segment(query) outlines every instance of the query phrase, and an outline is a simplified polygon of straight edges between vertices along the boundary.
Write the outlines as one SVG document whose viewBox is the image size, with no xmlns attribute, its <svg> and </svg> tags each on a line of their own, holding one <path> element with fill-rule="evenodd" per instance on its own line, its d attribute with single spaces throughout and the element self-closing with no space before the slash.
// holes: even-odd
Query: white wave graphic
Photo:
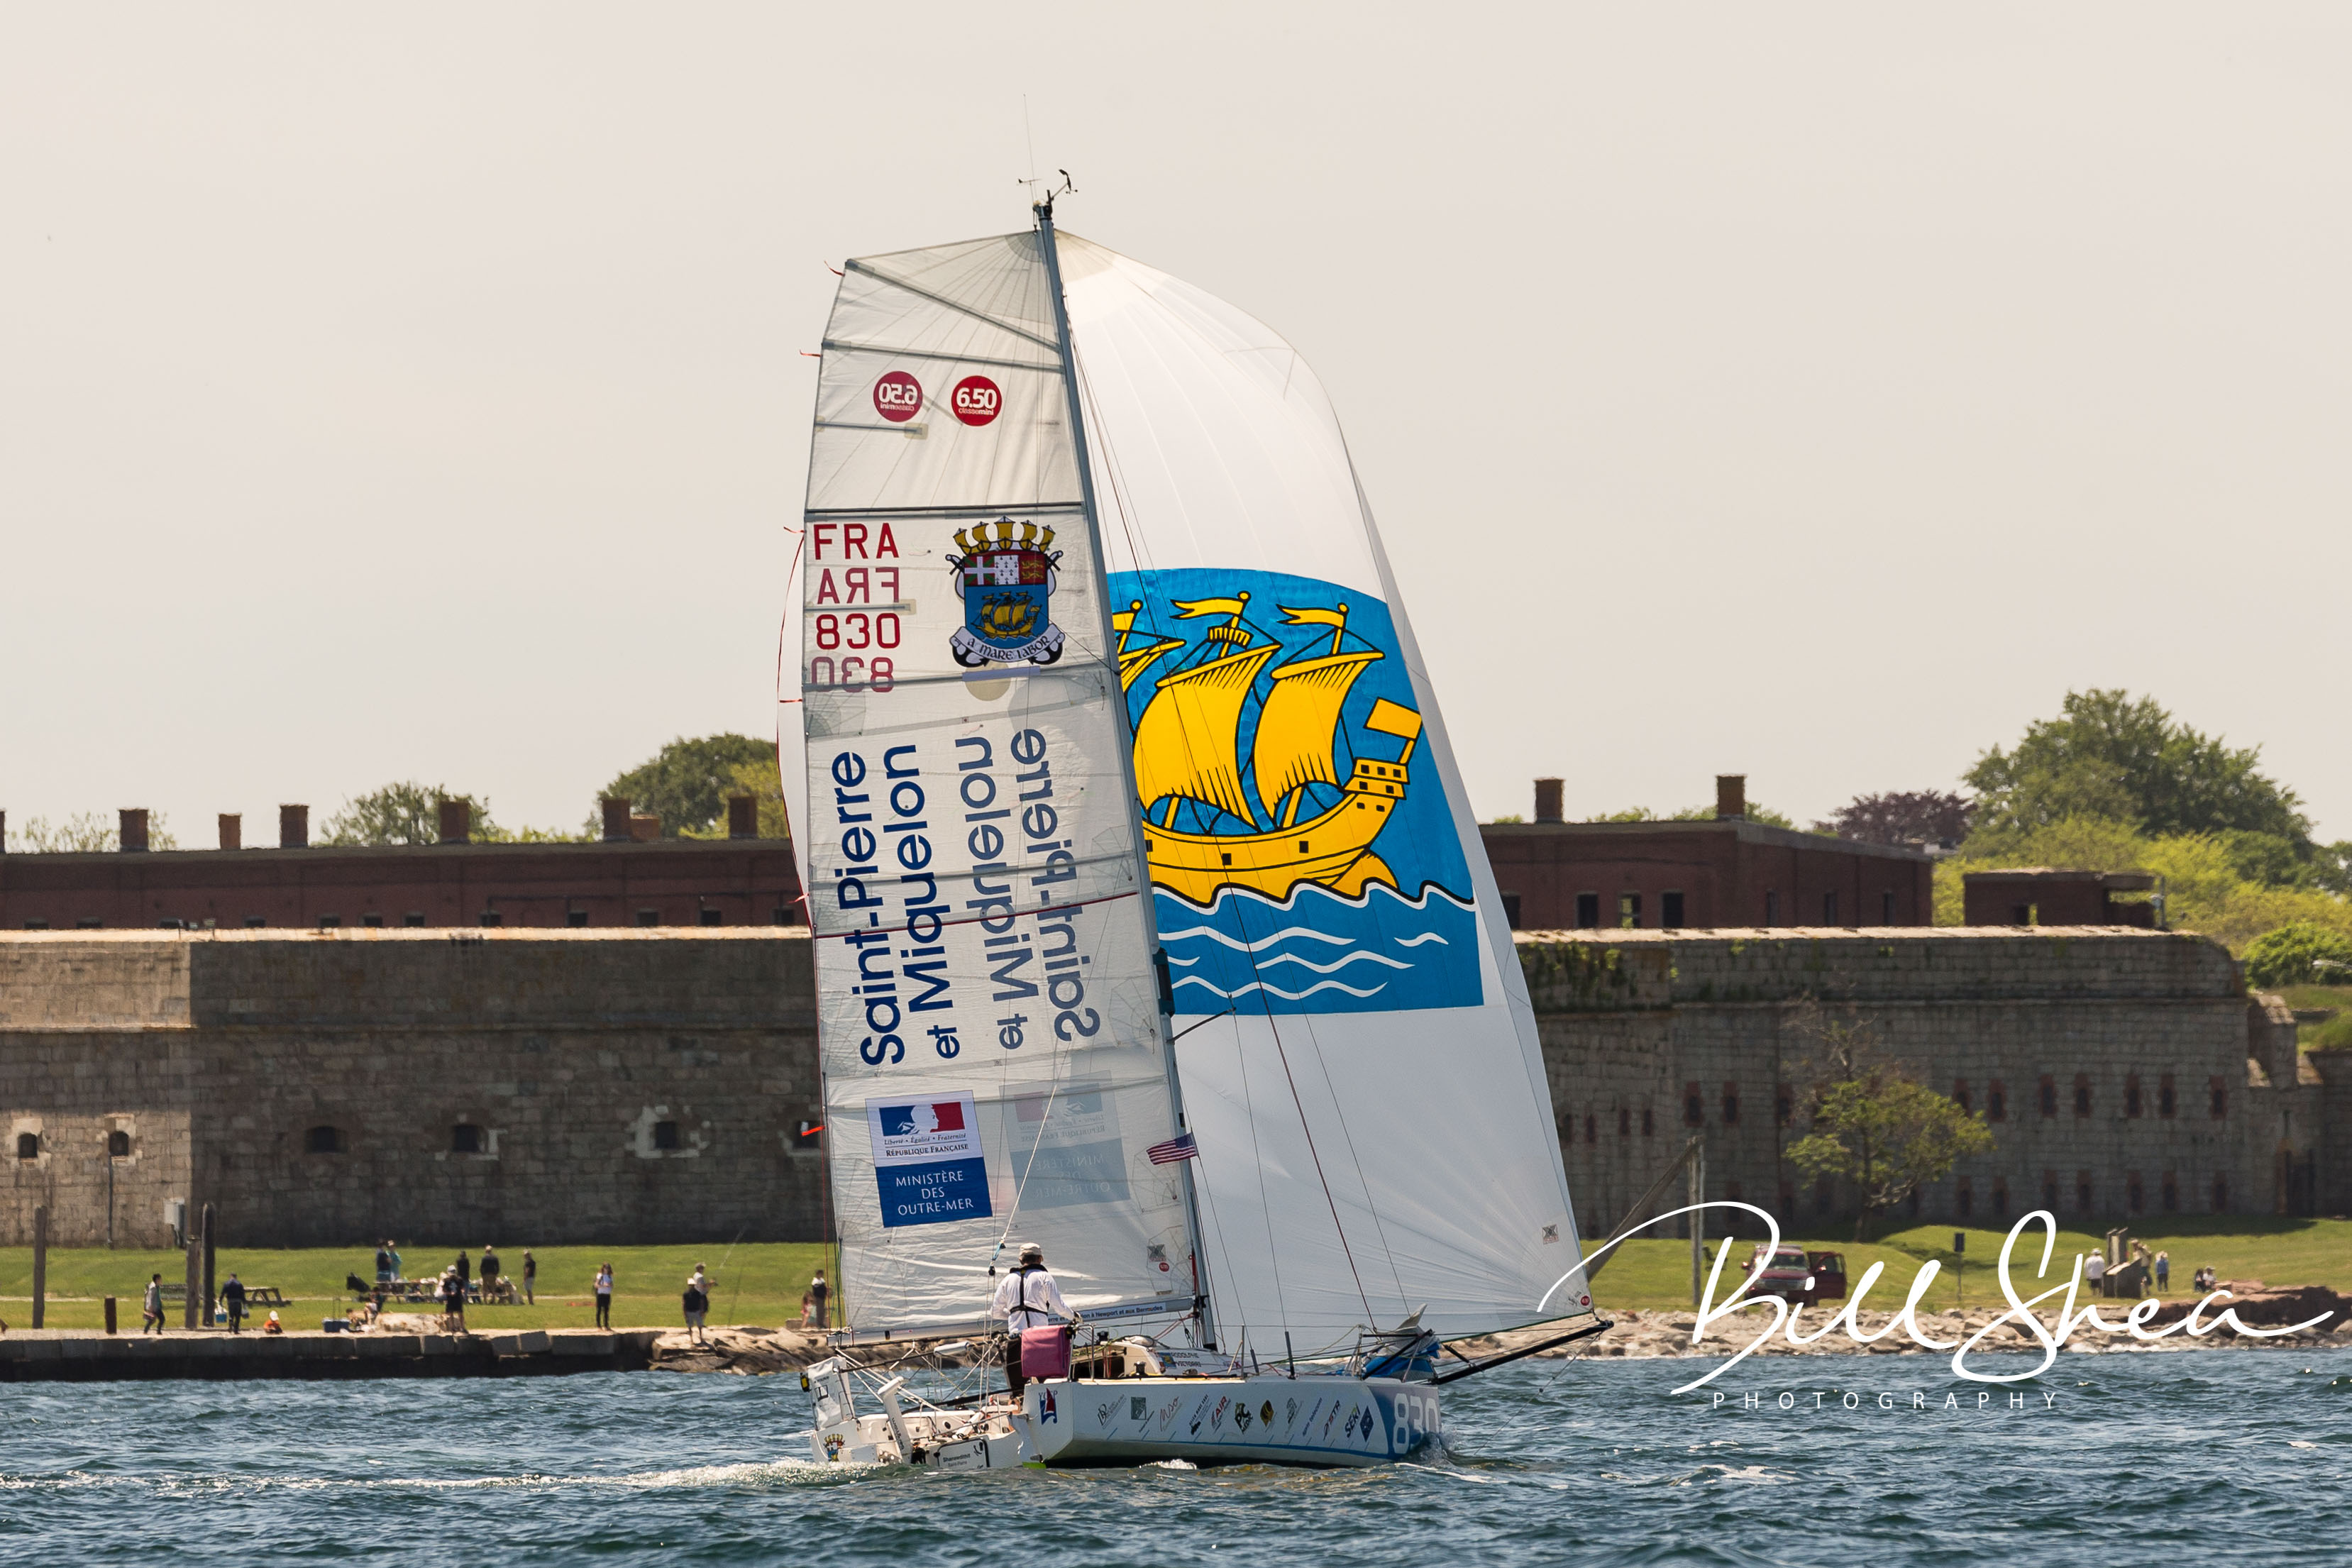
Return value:
<svg viewBox="0 0 2352 1568">
<path fill-rule="evenodd" d="M 1402 947 L 1412 947 L 1435 942 L 1442 945 L 1451 945 L 1446 939 L 1435 931 L 1428 931 L 1408 938 L 1393 939 L 1396 945 Z"/>
<path fill-rule="evenodd" d="M 1355 939 L 1332 935 L 1303 927 L 1290 927 L 1254 942 L 1244 942 L 1209 927 L 1192 927 L 1175 931 L 1161 931 L 1162 942 L 1177 941 L 1197 936 L 1204 936 L 1235 951 L 1255 952 L 1291 937 L 1304 937 L 1336 945 L 1353 945 Z"/>
<path fill-rule="evenodd" d="M 1232 991 L 1223 990 L 1198 976 L 1186 976 L 1175 981 L 1175 986 L 1198 985 L 1224 1000 L 1235 1000 L 1257 990 L 1289 1002 L 1300 1001 L 1325 990 L 1338 990 L 1360 999 L 1377 995 L 1385 986 L 1359 989 L 1334 980 L 1323 980 L 1299 992 L 1290 992 L 1260 981 L 1254 981 Z"/>
<path fill-rule="evenodd" d="M 1284 953 L 1266 960 L 1256 966 L 1262 970 L 1285 963 L 1296 963 L 1318 974 L 1329 974 L 1356 962 L 1370 962 L 1397 970 L 1411 970 L 1413 965 L 1364 951 L 1345 954 L 1330 964 L 1321 964 L 1297 954 Z"/>
<path fill-rule="evenodd" d="M 1207 910 L 1213 916 L 1219 914 L 1227 900 L 1246 900 L 1258 908 L 1294 912 L 1302 900 L 1311 897 L 1324 902 L 1357 909 L 1368 909 L 1373 898 L 1380 897 L 1418 911 L 1427 910 L 1433 898 L 1466 913 L 1475 911 L 1475 904 L 1457 898 L 1433 883 L 1425 884 L 1421 897 L 1410 900 L 1384 883 L 1370 883 L 1357 898 L 1346 899 L 1318 884 L 1303 882 L 1295 886 L 1286 898 L 1277 901 L 1248 889 L 1230 886 L 1219 889 Z M 1160 889 L 1158 895 L 1183 903 L 1188 910 L 1198 910 L 1201 907 Z"/>
</svg>

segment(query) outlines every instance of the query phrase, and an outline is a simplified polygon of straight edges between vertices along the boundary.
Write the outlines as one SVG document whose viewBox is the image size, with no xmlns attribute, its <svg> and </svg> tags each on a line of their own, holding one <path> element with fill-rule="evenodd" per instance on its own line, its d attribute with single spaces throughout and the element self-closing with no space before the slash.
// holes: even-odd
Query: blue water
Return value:
<svg viewBox="0 0 2352 1568">
<path fill-rule="evenodd" d="M 1475 907 L 1431 886 L 1411 900 L 1377 883 L 1351 900 L 1311 885 L 1297 888 L 1280 903 L 1246 889 L 1221 889 L 1209 911 L 1161 892 L 1155 902 L 1160 938 L 1169 956 L 1177 1014 L 1213 1015 L 1232 1002 L 1246 1015 L 1381 1011 L 1476 1005 L 1483 1000 Z"/>
<path fill-rule="evenodd" d="M 11 1386 L 0 1463 L 0 1563 L 376 1561 L 487 1563 L 1135 1564 L 1139 1568 L 1238 1564 L 1536 1564 L 2341 1563 L 2352 1558 L 2352 1351 L 2065 1356 L 2014 1411 L 1927 1359 L 1819 1357 L 1736 1368 L 1722 1392 L 1672 1397 L 1692 1362 L 1521 1363 L 1447 1389 L 1450 1451 L 1427 1462 L 1368 1471 L 869 1472 L 818 1472 L 775 1463 L 805 1408 L 795 1379 L 622 1374 L 488 1382 L 145 1384 Z"/>
</svg>

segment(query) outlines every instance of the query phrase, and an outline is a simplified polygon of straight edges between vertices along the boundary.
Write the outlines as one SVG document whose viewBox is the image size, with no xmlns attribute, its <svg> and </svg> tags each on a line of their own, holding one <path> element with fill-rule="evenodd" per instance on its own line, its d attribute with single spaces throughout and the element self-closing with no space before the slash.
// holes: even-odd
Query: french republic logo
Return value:
<svg viewBox="0 0 2352 1568">
<path fill-rule="evenodd" d="M 1061 657 L 1066 635 L 1050 621 L 1050 597 L 1057 583 L 1059 553 L 1052 551 L 1053 529 L 1006 518 L 956 531 L 954 542 L 962 553 L 948 556 L 956 592 L 964 604 L 965 624 L 950 640 L 955 661 L 968 668 L 1023 662 L 1049 666 Z"/>
<path fill-rule="evenodd" d="M 951 389 L 950 408 L 956 418 L 969 426 L 983 426 L 994 421 L 1002 409 L 1002 394 L 996 384 L 984 375 L 974 374 L 964 378 Z"/>
<path fill-rule="evenodd" d="M 920 384 L 913 375 L 902 371 L 892 371 L 885 374 L 876 382 L 872 396 L 877 413 L 883 418 L 893 423 L 904 423 L 914 418 L 923 405 L 923 392 Z"/>
<path fill-rule="evenodd" d="M 968 1090 L 940 1100 L 873 1100 L 866 1104 L 872 1155 L 885 1227 L 945 1223 L 988 1216 L 992 1213 L 982 1143 L 978 1134 L 974 1098 Z"/>
<path fill-rule="evenodd" d="M 942 1133 L 960 1133 L 965 1130 L 963 1109 L 959 1100 L 883 1107 L 880 1112 L 884 1135 L 892 1138 Z"/>
</svg>

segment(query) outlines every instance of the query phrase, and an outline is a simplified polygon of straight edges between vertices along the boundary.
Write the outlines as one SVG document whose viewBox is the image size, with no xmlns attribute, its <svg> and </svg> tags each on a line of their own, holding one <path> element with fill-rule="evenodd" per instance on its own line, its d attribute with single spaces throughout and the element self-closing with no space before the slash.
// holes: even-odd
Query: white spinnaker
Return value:
<svg viewBox="0 0 2352 1568">
<path fill-rule="evenodd" d="M 1137 826 L 1121 774 L 1116 678 L 1105 660 L 1103 614 L 1070 443 L 1055 329 L 1036 236 L 1013 235 L 849 262 L 825 332 L 800 556 L 786 633 L 785 775 L 814 941 L 828 1146 L 848 1319 L 859 1331 L 961 1327 L 984 1316 L 1001 1242 L 1038 1241 L 1072 1305 L 1099 1316 L 1123 1306 L 1188 1310 L 1193 1289 L 1177 1166 L 1150 1164 L 1146 1150 L 1174 1133 L 1138 867 Z M 1045 615 L 1063 635 L 1058 658 L 965 668 L 950 651 L 967 619 L 948 558 L 967 552 L 957 533 L 1002 516 L 1051 530 L 1059 561 Z M 985 1182 L 958 1161 L 976 1131 Z"/>
<path fill-rule="evenodd" d="M 1551 1291 L 1580 1255 L 1530 1003 L 1500 902 L 1422 660 L 1327 395 L 1297 351 L 1260 322 L 1201 290 L 1065 232 L 1060 248 L 1109 568 L 1115 574 L 1222 567 L 1325 580 L 1386 604 L 1425 727 L 1418 754 L 1434 767 L 1466 865 L 1481 936 L 1478 1005 L 1379 1012 L 1209 1015 L 1179 986 L 1178 1051 L 1188 1117 L 1202 1146 L 1202 1226 L 1221 1340 L 1271 1351 L 1286 1329 L 1299 1349 L 1339 1341 L 1368 1318 L 1385 1327 L 1425 1304 L 1424 1324 L 1448 1336 L 1473 1334 L 1583 1310 L 1580 1279 Z"/>
</svg>

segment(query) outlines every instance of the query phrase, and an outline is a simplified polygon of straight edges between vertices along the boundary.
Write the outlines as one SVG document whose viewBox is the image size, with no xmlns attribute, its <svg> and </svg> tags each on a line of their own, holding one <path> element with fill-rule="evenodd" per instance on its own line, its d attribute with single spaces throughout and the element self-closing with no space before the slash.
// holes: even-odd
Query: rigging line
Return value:
<svg viewBox="0 0 2352 1568">
<path fill-rule="evenodd" d="M 1378 1205 L 1373 1202 L 1339 1092 L 1330 1077 L 1312 1014 L 1304 1015 L 1308 1040 L 1341 1128 L 1343 1142 L 1355 1169 L 1375 1226 L 1376 1241 L 1391 1268 L 1402 1311 L 1409 1310 L 1405 1303 L 1405 1291 L 1394 1253 L 1385 1238 L 1385 1231 Z"/>
<path fill-rule="evenodd" d="M 1053 1081 L 1029 1158 L 1024 1164 L 1013 1204 L 1007 1214 L 1004 1226 L 992 1252 L 989 1265 L 992 1277 L 1016 1219 L 1044 1134 L 1050 1121 L 1051 1111 L 1057 1099 L 1061 1080 L 1058 1073 L 1066 1062 L 1056 1058 L 1056 1078 Z M 987 1287 L 990 1305 L 992 1309 L 995 1285 Z M 991 1315 L 984 1308 L 983 1319 Z M 1008 1316 L 1007 1328 L 1010 1332 L 1010 1321 Z M 1025 1283 L 1023 1289 L 1025 1303 Z"/>
<path fill-rule="evenodd" d="M 1254 974 L 1260 976 L 1260 994 L 1271 1037 L 1285 1074 L 1327 1205 L 1366 1314 L 1368 1328 L 1377 1324 L 1333 1198 L 1283 1044 L 1279 1026 L 1275 1021 L 1271 998 L 1265 987 L 1255 952 L 1248 956 Z M 1246 911 L 1237 900 L 1234 906 L 1236 920 L 1245 942 L 1249 941 Z"/>
</svg>

